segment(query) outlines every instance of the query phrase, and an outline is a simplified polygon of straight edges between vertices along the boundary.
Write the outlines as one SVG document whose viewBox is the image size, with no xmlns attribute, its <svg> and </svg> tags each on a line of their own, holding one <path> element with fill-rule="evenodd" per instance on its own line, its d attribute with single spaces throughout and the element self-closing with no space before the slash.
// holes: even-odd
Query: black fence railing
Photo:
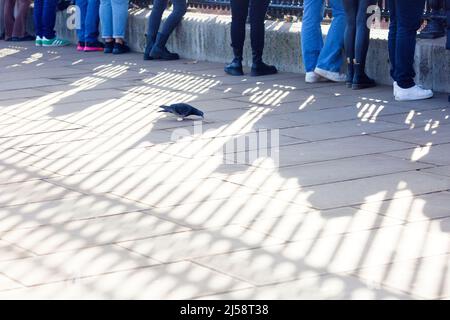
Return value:
<svg viewBox="0 0 450 320">
<path fill-rule="evenodd" d="M 424 10 L 424 18 L 428 23 L 428 27 L 422 33 L 425 38 L 433 38 L 443 36 L 446 22 L 445 0 L 427 0 Z M 282 19 L 288 16 L 293 16 L 301 18 L 303 13 L 303 0 L 272 0 L 268 12 L 268 18 L 277 19 Z M 229 10 L 230 6 L 230 0 L 188 0 L 189 6 L 193 8 L 211 10 Z M 378 3 L 380 17 L 385 20 L 389 20 L 389 12 L 387 4 L 388 0 L 378 0 L 377 5 Z M 139 7 L 147 7 L 151 5 L 154 0 L 131 0 L 132 5 Z M 332 13 L 328 5 L 325 6 L 325 15 L 331 17 Z"/>
</svg>

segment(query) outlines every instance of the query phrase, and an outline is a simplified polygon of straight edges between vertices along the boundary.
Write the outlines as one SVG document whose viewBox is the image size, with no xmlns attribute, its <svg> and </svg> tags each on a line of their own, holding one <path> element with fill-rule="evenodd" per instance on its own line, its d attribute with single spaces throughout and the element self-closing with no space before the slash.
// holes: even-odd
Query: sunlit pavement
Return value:
<svg viewBox="0 0 450 320">
<path fill-rule="evenodd" d="M 74 48 L 46 49 L 7 46 L 0 41 L 0 298 L 161 299 L 214 298 L 279 299 L 437 299 L 450 298 L 450 119 L 446 94 L 424 102 L 395 103 L 389 86 L 355 92 L 335 83 L 306 84 L 300 75 L 286 73 L 264 78 L 225 77 L 221 64 L 184 60 L 177 62 L 144 62 L 138 54 L 115 56 L 98 53 L 77 53 Z M 186 101 L 206 112 L 204 122 L 180 121 L 157 112 L 160 105 Z"/>
</svg>

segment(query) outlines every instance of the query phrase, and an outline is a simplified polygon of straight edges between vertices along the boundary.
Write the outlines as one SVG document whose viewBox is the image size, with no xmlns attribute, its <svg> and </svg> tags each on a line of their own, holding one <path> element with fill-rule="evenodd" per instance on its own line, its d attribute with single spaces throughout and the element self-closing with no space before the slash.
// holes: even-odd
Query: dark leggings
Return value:
<svg viewBox="0 0 450 320">
<path fill-rule="evenodd" d="M 271 0 L 231 0 L 232 21 L 231 26 L 231 31 L 232 45 L 235 57 L 242 57 L 245 38 L 247 17 L 250 16 L 251 34 L 251 44 L 254 56 L 254 60 L 260 60 L 263 53 L 265 29 L 264 23 L 266 14 L 270 1 Z"/>
<path fill-rule="evenodd" d="M 161 33 L 166 35 L 170 35 L 181 21 L 186 12 L 187 8 L 187 0 L 172 0 L 173 6 L 173 10 L 165 22 L 161 31 Z M 153 39 L 155 38 L 159 30 L 163 14 L 168 4 L 168 0 L 154 0 L 151 14 L 149 18 L 147 36 Z"/>
<path fill-rule="evenodd" d="M 367 25 L 370 14 L 367 13 L 368 6 L 376 4 L 376 0 L 342 0 L 347 17 L 347 25 L 345 33 L 345 46 L 346 56 L 349 61 L 355 60 L 359 64 L 365 64 L 370 40 L 370 30 Z"/>
</svg>

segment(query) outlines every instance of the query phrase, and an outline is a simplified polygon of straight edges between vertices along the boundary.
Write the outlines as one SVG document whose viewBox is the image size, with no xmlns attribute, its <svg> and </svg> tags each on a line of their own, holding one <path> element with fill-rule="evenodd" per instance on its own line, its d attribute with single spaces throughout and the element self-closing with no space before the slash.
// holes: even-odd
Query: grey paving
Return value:
<svg viewBox="0 0 450 320">
<path fill-rule="evenodd" d="M 139 54 L 116 56 L 77 53 L 73 47 L 45 49 L 28 46 L 8 46 L 0 42 L 0 180 L 0 298 L 51 299 L 359 299 L 448 299 L 450 295 L 449 249 L 450 237 L 450 129 L 447 96 L 437 93 L 433 100 L 402 103 L 394 101 L 391 88 L 383 86 L 356 92 L 334 83 L 307 84 L 299 74 L 282 73 L 262 78 L 225 76 L 221 64 L 200 61 L 144 62 Z M 156 111 L 161 104 L 188 102 L 205 111 L 204 121 L 179 121 Z"/>
</svg>

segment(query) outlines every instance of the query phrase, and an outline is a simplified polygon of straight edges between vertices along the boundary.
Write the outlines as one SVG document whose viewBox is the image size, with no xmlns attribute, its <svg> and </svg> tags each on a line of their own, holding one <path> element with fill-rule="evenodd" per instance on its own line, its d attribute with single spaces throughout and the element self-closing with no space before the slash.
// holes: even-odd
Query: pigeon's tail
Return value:
<svg viewBox="0 0 450 320">
<path fill-rule="evenodd" d="M 157 112 L 170 112 L 169 110 L 169 106 L 163 105 L 159 107 L 162 109 Z"/>
</svg>

